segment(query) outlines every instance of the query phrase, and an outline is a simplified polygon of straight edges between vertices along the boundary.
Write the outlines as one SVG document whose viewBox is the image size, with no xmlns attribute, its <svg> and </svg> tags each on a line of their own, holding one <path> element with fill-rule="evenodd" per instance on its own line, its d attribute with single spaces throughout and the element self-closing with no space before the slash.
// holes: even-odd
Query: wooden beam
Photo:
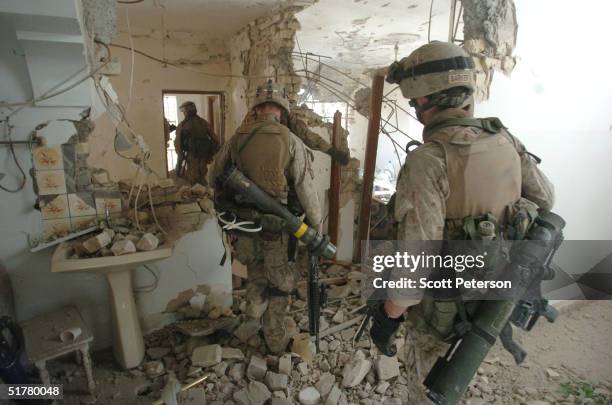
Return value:
<svg viewBox="0 0 612 405">
<path fill-rule="evenodd" d="M 208 96 L 210 97 L 207 97 L 208 105 L 207 105 L 209 121 L 210 126 L 213 132 L 215 132 L 215 124 L 214 105 L 215 99 L 216 98 Z"/>
<path fill-rule="evenodd" d="M 373 184 L 375 172 L 381 117 L 381 113 L 384 83 L 384 76 L 380 74 L 376 74 L 373 78 L 370 105 L 370 111 L 366 144 L 363 181 L 362 188 L 362 195 L 360 207 L 359 226 L 359 234 L 358 245 L 355 250 L 355 258 L 357 263 L 361 262 L 361 252 L 362 248 L 361 244 L 369 239 L 370 217 L 371 203 L 373 191 Z"/>
<path fill-rule="evenodd" d="M 341 171 L 340 165 L 333 159 L 332 160 L 331 167 L 329 197 L 328 224 L 328 233 L 331 243 L 337 246 L 339 234 L 339 221 L 340 199 L 340 193 Z M 332 135 L 332 144 L 334 148 L 339 149 L 341 141 L 341 131 L 343 130 L 341 125 L 342 115 L 340 111 L 336 111 L 334 115 Z"/>
</svg>

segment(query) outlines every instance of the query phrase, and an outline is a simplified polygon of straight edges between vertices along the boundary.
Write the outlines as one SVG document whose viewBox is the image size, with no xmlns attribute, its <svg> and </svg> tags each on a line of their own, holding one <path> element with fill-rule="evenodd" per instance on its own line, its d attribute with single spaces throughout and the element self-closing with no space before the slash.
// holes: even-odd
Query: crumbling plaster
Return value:
<svg viewBox="0 0 612 405">
<path fill-rule="evenodd" d="M 500 71 L 507 75 L 511 73 L 516 63 L 513 53 L 516 45 L 518 27 L 515 6 L 513 0 L 463 0 L 464 48 L 474 57 L 476 64 L 478 89 L 475 96 L 478 102 L 489 98 L 489 93 L 494 71 Z"/>
</svg>

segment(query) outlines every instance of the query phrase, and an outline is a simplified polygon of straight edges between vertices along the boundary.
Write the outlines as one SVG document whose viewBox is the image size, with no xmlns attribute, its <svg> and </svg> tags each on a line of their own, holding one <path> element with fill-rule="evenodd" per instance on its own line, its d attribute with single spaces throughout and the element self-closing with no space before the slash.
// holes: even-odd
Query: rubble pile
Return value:
<svg viewBox="0 0 612 405">
<path fill-rule="evenodd" d="M 160 180 L 160 185 L 151 188 L 151 199 L 155 210 L 151 210 L 146 186 L 139 192 L 147 198 L 140 197 L 136 208 L 136 198 L 130 198 L 130 191 L 134 192 L 130 182 L 123 181 L 119 183 L 119 188 L 122 193 L 124 201 L 130 200 L 131 205 L 118 216 L 114 214 L 98 220 L 98 231 L 95 235 L 89 234 L 74 240 L 70 243 L 73 259 L 109 256 L 116 256 L 133 253 L 140 251 L 150 251 L 169 244 L 185 233 L 196 229 L 202 222 L 201 215 L 214 216 L 214 205 L 212 200 L 213 190 L 199 184 L 177 187 L 171 179 Z M 156 217 L 160 225 L 159 227 L 155 221 Z"/>
</svg>

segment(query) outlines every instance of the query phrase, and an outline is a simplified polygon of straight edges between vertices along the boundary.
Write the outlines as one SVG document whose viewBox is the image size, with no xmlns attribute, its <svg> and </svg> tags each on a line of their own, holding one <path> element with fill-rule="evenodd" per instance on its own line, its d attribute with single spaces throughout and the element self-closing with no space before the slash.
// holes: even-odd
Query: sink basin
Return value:
<svg viewBox="0 0 612 405">
<path fill-rule="evenodd" d="M 131 270 L 135 269 L 140 265 L 166 258 L 172 255 L 172 247 L 161 247 L 155 250 L 146 252 L 138 252 L 119 256 L 79 259 L 70 259 L 71 250 L 68 244 L 62 243 L 56 249 L 52 257 L 51 271 L 56 273 L 67 272 L 89 272 L 105 274 L 110 288 L 112 307 L 114 334 L 113 333 L 113 346 L 115 357 L 120 366 L 127 369 L 139 366 L 144 357 L 144 343 L 132 289 L 132 283 Z"/>
</svg>

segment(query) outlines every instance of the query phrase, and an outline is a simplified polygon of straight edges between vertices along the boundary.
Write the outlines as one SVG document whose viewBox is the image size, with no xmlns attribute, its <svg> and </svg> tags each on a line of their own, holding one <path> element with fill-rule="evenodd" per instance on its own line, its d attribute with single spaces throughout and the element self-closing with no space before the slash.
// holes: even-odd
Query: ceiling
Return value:
<svg viewBox="0 0 612 405">
<path fill-rule="evenodd" d="M 387 66 L 395 59 L 395 45 L 398 44 L 398 58 L 404 57 L 417 47 L 427 42 L 429 17 L 431 0 L 322 0 L 298 13 L 297 17 L 303 27 L 297 37 L 302 52 L 309 52 L 330 57 L 322 61 L 356 77 L 370 69 Z M 431 39 L 448 40 L 450 7 L 451 0 L 438 0 L 433 2 L 431 33 Z M 339 76 L 324 67 L 320 73 L 325 76 L 344 82 Z"/>
<path fill-rule="evenodd" d="M 126 17 L 126 10 L 129 10 L 130 28 L 145 29 L 164 29 L 168 31 L 197 32 L 202 36 L 216 39 L 227 38 L 253 20 L 264 15 L 287 1 L 273 0 L 144 0 L 143 2 L 129 5 L 125 4 L 119 4 L 118 11 L 118 21 L 119 29 L 127 30 Z"/>
</svg>

